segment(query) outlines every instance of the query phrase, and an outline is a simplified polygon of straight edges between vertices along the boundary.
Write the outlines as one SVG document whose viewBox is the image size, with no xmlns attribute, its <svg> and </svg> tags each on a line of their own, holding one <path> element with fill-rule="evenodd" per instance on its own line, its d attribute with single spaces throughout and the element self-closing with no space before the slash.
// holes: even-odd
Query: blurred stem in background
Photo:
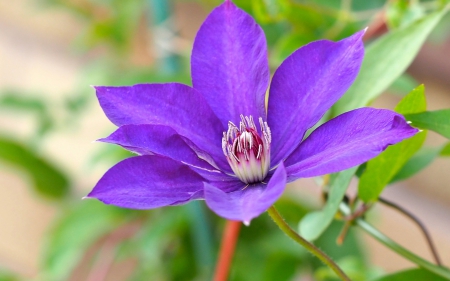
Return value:
<svg viewBox="0 0 450 281">
<path fill-rule="evenodd" d="M 443 267 L 437 266 L 418 256 L 406 249 L 401 246 L 386 236 L 370 224 L 363 219 L 359 218 L 355 220 L 356 225 L 357 225 L 374 238 L 378 241 L 405 258 L 421 267 L 430 271 L 449 280 L 450 280 L 450 271 Z M 340 210 L 345 216 L 351 215 L 351 210 L 346 204 L 342 203 L 340 206 Z"/>
<path fill-rule="evenodd" d="M 173 44 L 173 38 L 175 33 L 172 14 L 169 1 L 165 0 L 148 0 L 149 16 L 150 14 L 149 23 L 153 31 L 152 42 L 154 43 L 155 51 L 158 60 L 157 64 L 162 67 L 158 67 L 158 71 L 168 74 L 174 74 L 180 72 L 178 57 L 172 50 L 176 47 Z"/>
</svg>

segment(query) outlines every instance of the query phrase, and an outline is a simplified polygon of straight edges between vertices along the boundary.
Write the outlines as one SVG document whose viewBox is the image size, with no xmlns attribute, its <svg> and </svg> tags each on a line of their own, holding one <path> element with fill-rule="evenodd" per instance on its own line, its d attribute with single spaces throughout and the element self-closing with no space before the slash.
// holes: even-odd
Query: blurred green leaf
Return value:
<svg viewBox="0 0 450 281">
<path fill-rule="evenodd" d="M 17 281 L 22 280 L 22 279 L 10 272 L 2 269 L 0 267 L 0 281 Z"/>
<path fill-rule="evenodd" d="M 358 195 L 364 202 L 368 202 L 376 200 L 384 188 L 395 176 L 415 153 L 419 150 L 426 138 L 426 131 L 417 134 L 413 137 L 391 146 L 390 146 L 383 152 L 368 162 L 365 170 L 360 177 L 358 188 Z M 426 111 L 426 104 L 423 84 L 415 89 L 401 100 L 397 106 L 396 111 L 402 114 L 406 114 L 410 113 Z"/>
<path fill-rule="evenodd" d="M 107 206 L 102 203 L 92 199 L 88 199 L 66 211 L 66 212 L 59 220 L 48 235 L 46 249 L 43 260 L 43 280 L 54 281 L 67 280 L 74 268 L 80 261 L 87 249 L 101 236 L 111 231 L 123 222 L 127 210 L 121 209 L 111 206 Z"/>
<path fill-rule="evenodd" d="M 443 281 L 448 280 L 432 273 L 424 269 L 418 268 L 416 269 L 411 269 L 391 274 L 380 278 L 374 279 L 371 281 Z"/>
<path fill-rule="evenodd" d="M 417 153 L 413 155 L 393 178 L 390 182 L 391 183 L 407 179 L 425 168 L 438 156 L 439 156 L 443 148 L 444 147 L 422 147 Z"/>
<path fill-rule="evenodd" d="M 321 249 L 334 260 L 337 261 L 342 260 L 346 258 L 357 257 L 361 262 L 361 264 L 367 266 L 367 262 L 366 258 L 364 254 L 364 245 L 361 245 L 358 234 L 356 230 L 352 228 L 349 229 L 343 243 L 338 245 L 336 241 L 344 226 L 345 222 L 341 221 L 334 220 L 325 231 L 314 243 L 317 246 Z M 315 269 L 323 266 L 323 263 L 321 261 L 314 257 L 312 260 Z"/>
<path fill-rule="evenodd" d="M 367 281 L 379 272 L 372 270 L 368 270 L 367 267 L 361 259 L 355 256 L 349 256 L 336 261 L 339 266 L 347 275 L 352 281 Z M 316 281 L 337 281 L 341 280 L 329 267 L 323 266 L 315 270 L 314 276 Z"/>
<path fill-rule="evenodd" d="M 409 25 L 404 28 L 398 29 L 390 32 L 374 42 L 367 47 L 365 57 L 358 76 L 351 87 L 339 101 L 333 107 L 333 115 L 336 116 L 347 111 L 357 108 L 365 106 L 387 89 L 389 85 L 399 77 L 413 60 L 422 45 L 429 34 L 447 11 L 447 9 L 441 11 L 432 13 Z"/>
<path fill-rule="evenodd" d="M 0 107 L 17 111 L 20 111 L 28 113 L 32 113 L 36 115 L 35 120 L 38 122 L 36 128 L 37 128 L 36 133 L 37 136 L 41 136 L 50 130 L 53 126 L 53 122 L 50 113 L 48 105 L 45 100 L 40 98 L 28 96 L 24 96 L 23 94 L 13 91 L 7 91 L 3 92 L 0 98 Z"/>
<path fill-rule="evenodd" d="M 289 7 L 289 1 L 285 0 L 255 0 L 251 1 L 254 14 L 258 22 L 264 23 L 268 23 L 283 20 L 283 15 Z"/>
<path fill-rule="evenodd" d="M 389 88 L 389 91 L 399 95 L 404 96 L 410 92 L 410 91 L 418 86 L 418 82 L 411 76 L 407 73 L 404 73 L 396 79 L 391 85 Z"/>
<path fill-rule="evenodd" d="M 386 10 L 387 25 L 392 28 L 397 28 L 405 26 L 416 20 L 420 18 L 424 15 L 424 11 L 421 5 L 417 1 L 403 0 L 399 0 L 395 1 L 389 1 Z"/>
<path fill-rule="evenodd" d="M 193 280 L 197 278 L 200 280 L 208 280 L 211 267 L 209 263 L 215 261 L 208 261 L 208 264 L 201 264 L 201 260 L 196 258 L 196 251 L 200 250 L 195 248 L 194 239 L 195 232 L 192 231 L 197 225 L 192 222 L 190 211 L 191 206 L 187 205 L 155 210 L 151 211 L 152 216 L 148 219 L 144 221 L 142 228 L 132 240 L 125 241 L 124 250 L 122 254 L 122 258 L 131 258 L 137 260 L 137 265 L 130 280 L 145 280 L 150 276 L 156 280 Z"/>
<path fill-rule="evenodd" d="M 38 193 L 52 199 L 61 199 L 67 195 L 70 192 L 68 180 L 62 171 L 61 171 L 52 164 L 35 153 L 27 147 L 16 141 L 0 135 L 0 160 L 21 169 L 28 174 L 31 179 L 33 186 Z"/>
<path fill-rule="evenodd" d="M 444 110 L 430 111 L 405 115 L 405 118 L 409 121 L 411 121 L 413 126 L 423 129 L 431 130 L 449 139 L 450 139 L 450 109 L 442 109 Z"/>
<path fill-rule="evenodd" d="M 292 29 L 292 31 L 286 33 L 286 35 L 293 34 L 300 36 L 304 39 L 298 42 L 298 48 L 312 41 L 325 38 L 335 40 L 341 38 L 336 38 L 339 34 L 339 32 L 331 34 L 327 31 L 339 20 L 338 18 L 340 14 L 338 10 L 329 7 L 323 6 L 311 2 L 309 3 L 292 3 L 290 7 L 286 10 L 285 17 Z M 343 26 L 351 26 L 350 24 L 349 24 Z"/>
<path fill-rule="evenodd" d="M 336 213 L 348 187 L 350 182 L 358 167 L 356 167 L 330 175 L 329 190 L 327 202 L 321 211 L 318 211 L 307 214 L 301 221 L 299 225 L 299 232 L 304 238 L 311 241 L 317 239 L 331 223 Z"/>
<path fill-rule="evenodd" d="M 441 156 L 450 156 L 450 143 L 447 143 L 447 146 L 446 144 L 440 153 Z"/>
<path fill-rule="evenodd" d="M 385 0 L 372 0 L 370 1 L 352 1 L 352 10 L 357 11 L 363 11 L 368 10 L 379 9 L 383 8 L 383 7 L 387 1 Z"/>
</svg>

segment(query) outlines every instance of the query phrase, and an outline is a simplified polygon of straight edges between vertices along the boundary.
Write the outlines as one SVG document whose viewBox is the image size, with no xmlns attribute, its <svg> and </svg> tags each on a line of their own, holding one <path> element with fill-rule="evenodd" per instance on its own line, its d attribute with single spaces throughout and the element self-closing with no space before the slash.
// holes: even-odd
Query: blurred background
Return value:
<svg viewBox="0 0 450 281">
<path fill-rule="evenodd" d="M 150 211 L 135 211 L 106 206 L 93 200 L 82 200 L 108 168 L 131 154 L 118 147 L 92 142 L 113 132 L 114 127 L 103 114 L 90 85 L 129 85 L 145 82 L 177 81 L 190 84 L 189 57 L 194 36 L 209 11 L 222 1 L 154 0 L 17 0 L 0 2 L 0 280 L 209 280 L 214 266 L 224 222 L 209 211 L 202 202 Z M 265 30 L 268 40 L 272 70 L 295 49 L 311 41 L 324 38 L 338 40 L 370 25 L 368 43 L 392 29 L 400 28 L 437 9 L 444 1 L 296 1 L 239 0 L 234 2 L 253 15 Z M 332 280 L 330 273 L 308 254 L 288 240 L 271 222 L 267 215 L 263 215 L 242 229 L 230 280 Z M 450 160 L 442 156 L 410 179 L 392 185 L 384 191 L 383 196 L 413 212 L 427 225 L 437 245 L 444 264 L 450 267 Z M 434 30 L 405 75 L 401 76 L 373 105 L 393 109 L 401 97 L 421 83 L 425 84 L 429 110 L 450 108 L 450 20 L 447 15 Z M 342 227 L 337 221 L 317 242 L 321 248 L 337 259 L 354 276 L 352 280 L 367 280 L 371 277 L 413 266 L 409 262 L 362 233 L 353 230 L 341 247 L 334 243 Z M 432 260 L 429 249 L 416 225 L 392 209 L 377 205 L 370 214 L 371 220 L 379 229 L 404 246 L 428 260 Z M 310 178 L 291 184 L 277 207 L 294 227 L 305 213 L 321 206 L 321 188 Z M 445 138 L 430 132 L 427 141 L 431 147 L 445 144 Z"/>
</svg>

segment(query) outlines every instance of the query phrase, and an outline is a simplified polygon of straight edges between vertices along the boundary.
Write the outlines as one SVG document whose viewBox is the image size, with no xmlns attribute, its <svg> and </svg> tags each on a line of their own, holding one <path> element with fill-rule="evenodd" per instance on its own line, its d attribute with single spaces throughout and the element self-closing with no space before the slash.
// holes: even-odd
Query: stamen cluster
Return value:
<svg viewBox="0 0 450 281">
<path fill-rule="evenodd" d="M 268 172 L 270 163 L 270 150 L 271 136 L 270 129 L 260 116 L 259 120 L 261 131 L 261 136 L 258 132 L 252 116 L 245 116 L 241 115 L 241 120 L 238 128 L 233 122 L 228 122 L 228 131 L 223 133 L 222 144 L 223 151 L 235 175 L 244 183 L 249 184 L 260 182 L 265 178 Z"/>
</svg>

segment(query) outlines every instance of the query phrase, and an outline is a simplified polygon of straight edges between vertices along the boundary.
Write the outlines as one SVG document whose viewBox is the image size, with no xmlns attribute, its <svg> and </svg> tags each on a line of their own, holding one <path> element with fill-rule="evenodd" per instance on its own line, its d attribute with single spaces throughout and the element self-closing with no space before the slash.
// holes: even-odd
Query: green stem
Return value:
<svg viewBox="0 0 450 281">
<path fill-rule="evenodd" d="M 355 220 L 356 224 L 373 237 L 381 243 L 383 244 L 400 255 L 421 267 L 440 276 L 450 280 L 450 272 L 447 268 L 441 267 L 427 261 L 404 248 L 386 236 L 370 224 L 364 220 L 360 218 Z M 340 208 L 342 212 L 346 215 L 350 215 L 350 210 L 347 205 L 341 204 Z"/>
<path fill-rule="evenodd" d="M 345 281 L 351 281 L 349 278 L 331 258 L 314 245 L 306 240 L 297 233 L 289 226 L 276 209 L 275 206 L 271 206 L 268 210 L 269 214 L 273 220 L 284 233 L 296 242 L 302 246 L 312 254 L 318 258 L 325 264 L 329 267 L 336 273 L 338 277 Z"/>
</svg>

